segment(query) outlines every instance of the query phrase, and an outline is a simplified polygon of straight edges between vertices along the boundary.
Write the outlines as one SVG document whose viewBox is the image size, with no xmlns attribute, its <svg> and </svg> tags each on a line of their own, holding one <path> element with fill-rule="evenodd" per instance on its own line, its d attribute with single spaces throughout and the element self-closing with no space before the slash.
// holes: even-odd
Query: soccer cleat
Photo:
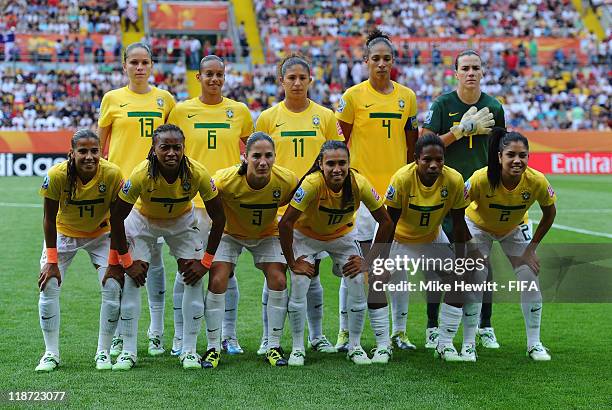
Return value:
<svg viewBox="0 0 612 410">
<path fill-rule="evenodd" d="M 335 348 L 323 334 L 322 336 L 312 341 L 309 340 L 309 347 L 314 351 L 325 353 L 336 353 L 337 351 L 336 346 Z"/>
<path fill-rule="evenodd" d="M 235 338 L 229 338 L 222 341 L 222 350 L 226 351 L 228 354 L 232 355 L 243 354 L 244 352 L 240 345 L 239 344 L 237 339 Z"/>
<path fill-rule="evenodd" d="M 266 353 L 266 358 L 269 363 L 273 366 L 287 366 L 288 362 L 284 357 L 284 353 L 281 347 L 274 347 L 269 349 Z"/>
<path fill-rule="evenodd" d="M 39 363 L 35 369 L 36 372 L 50 372 L 54 370 L 59 366 L 60 362 L 59 356 L 50 352 L 46 352 L 40 360 Z"/>
<path fill-rule="evenodd" d="M 472 362 L 476 362 L 477 358 L 477 356 L 476 347 L 474 343 L 464 343 L 462 346 L 461 353 L 461 357 L 463 361 Z"/>
<path fill-rule="evenodd" d="M 125 351 L 123 351 L 119 356 L 116 361 L 116 362 L 112 367 L 112 371 L 125 371 L 129 370 L 134 367 L 137 360 L 136 355 L 130 353 Z"/>
<path fill-rule="evenodd" d="M 182 352 L 182 340 L 183 339 L 174 337 L 173 340 L 172 349 L 170 353 L 173 356 L 180 356 Z"/>
<path fill-rule="evenodd" d="M 209 369 L 213 369 L 217 367 L 219 363 L 220 357 L 220 353 L 215 350 L 217 349 L 211 348 L 205 354 L 201 361 L 201 364 L 202 368 Z"/>
<path fill-rule="evenodd" d="M 392 337 L 391 338 L 392 343 L 394 343 L 399 349 L 404 350 L 416 350 L 416 346 L 415 345 L 411 343 L 407 336 L 405 331 L 399 331 L 395 333 L 394 333 Z"/>
<path fill-rule="evenodd" d="M 191 370 L 196 369 L 202 369 L 201 358 L 197 353 L 193 352 L 186 352 L 179 355 L 179 360 L 183 367 L 183 369 Z"/>
<path fill-rule="evenodd" d="M 500 347 L 495 335 L 493 327 L 485 327 L 487 328 L 478 329 L 476 336 L 477 336 L 477 339 L 483 347 L 491 349 L 496 349 Z"/>
<path fill-rule="evenodd" d="M 112 365 L 109 354 L 106 350 L 102 350 L 97 352 L 95 357 L 96 369 L 99 370 L 110 370 L 112 369 Z"/>
<path fill-rule="evenodd" d="M 113 337 L 111 344 L 110 353 L 111 357 L 116 357 L 120 355 L 123 349 L 123 339 L 119 337 Z"/>
<path fill-rule="evenodd" d="M 162 337 L 156 334 L 149 334 L 149 338 L 148 353 L 151 356 L 157 356 L 162 355 L 165 351 L 164 347 L 163 346 Z"/>
<path fill-rule="evenodd" d="M 305 353 L 302 349 L 297 349 L 292 351 L 289 357 L 288 364 L 290 366 L 302 366 L 304 365 L 305 357 Z"/>
<path fill-rule="evenodd" d="M 262 338 L 260 346 L 257 351 L 257 355 L 262 356 L 266 354 L 268 350 L 268 339 L 266 338 Z"/>
<path fill-rule="evenodd" d="M 392 349 L 389 347 L 379 347 L 372 349 L 371 353 L 372 353 L 371 363 L 376 364 L 387 364 L 392 354 Z"/>
<path fill-rule="evenodd" d="M 349 339 L 349 335 L 348 330 L 340 330 L 338 334 L 337 341 L 336 345 L 335 346 L 337 352 L 348 352 Z"/>
<path fill-rule="evenodd" d="M 426 337 L 425 348 L 430 349 L 434 349 L 436 348 L 438 344 L 439 332 L 438 327 L 433 327 L 431 328 L 427 328 L 426 331 Z"/>
<path fill-rule="evenodd" d="M 357 365 L 368 365 L 372 363 L 368 357 L 366 353 L 361 346 L 357 346 L 347 351 L 347 358 Z"/>
<path fill-rule="evenodd" d="M 462 357 L 458 353 L 454 346 L 451 344 L 447 345 L 438 345 L 434 352 L 434 358 L 440 358 L 448 362 L 456 362 L 463 361 Z"/>
<path fill-rule="evenodd" d="M 527 355 L 529 357 L 535 361 L 550 361 L 552 356 L 548 353 L 548 349 L 543 346 L 542 343 L 538 343 L 528 348 Z"/>
</svg>

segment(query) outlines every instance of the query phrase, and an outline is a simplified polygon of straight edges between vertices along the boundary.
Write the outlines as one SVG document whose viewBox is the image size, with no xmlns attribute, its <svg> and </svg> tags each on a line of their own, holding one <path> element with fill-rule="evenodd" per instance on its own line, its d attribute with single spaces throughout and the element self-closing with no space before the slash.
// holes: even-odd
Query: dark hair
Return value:
<svg viewBox="0 0 612 410">
<path fill-rule="evenodd" d="M 181 129 L 175 125 L 171 124 L 164 124 L 155 129 L 152 135 L 152 145 L 148 154 L 147 159 L 149 163 L 148 166 L 148 174 L 149 178 L 156 179 L 159 174 L 159 166 L 157 157 L 155 153 L 155 145 L 162 133 L 171 132 L 178 133 L 184 142 L 185 137 Z M 179 165 L 179 176 L 182 185 L 189 185 L 192 174 L 190 161 L 186 155 L 183 156 Z"/>
<path fill-rule="evenodd" d="M 481 61 L 481 65 L 482 63 L 482 59 L 479 53 L 472 49 L 467 49 L 462 51 L 456 56 L 454 64 L 456 71 L 458 68 L 458 62 L 459 58 L 465 56 L 474 55 L 478 57 Z"/>
<path fill-rule="evenodd" d="M 284 78 L 286 73 L 287 69 L 296 65 L 300 65 L 305 68 L 310 77 L 311 75 L 311 70 L 310 65 L 306 58 L 299 54 L 290 54 L 282 59 L 278 64 L 277 73 L 278 77 Z"/>
<path fill-rule="evenodd" d="M 415 159 L 418 159 L 423 150 L 426 146 L 435 145 L 439 146 L 442 150 L 444 155 L 445 151 L 445 147 L 443 142 L 439 136 L 435 134 L 431 133 L 427 133 L 422 136 L 418 138 L 415 145 L 415 149 L 414 153 Z"/>
<path fill-rule="evenodd" d="M 341 149 L 345 151 L 350 162 L 350 152 L 347 146 L 344 142 L 336 140 L 328 140 L 322 145 L 319 153 L 313 164 L 306 174 L 301 178 L 297 186 L 299 187 L 305 178 L 309 175 L 318 171 L 323 172 L 320 166 L 320 162 L 322 162 L 325 152 L 332 150 Z M 353 174 L 353 170 L 349 167 L 349 173 L 345 179 L 343 184 L 342 191 L 343 192 L 341 205 L 343 208 L 348 204 L 355 201 L 354 200 L 352 188 L 354 178 Z"/>
<path fill-rule="evenodd" d="M 395 48 L 392 43 L 389 36 L 378 29 L 374 29 L 373 31 L 369 33 L 365 44 L 364 57 L 368 57 L 373 46 L 381 42 L 388 46 L 391 51 L 393 57 L 395 57 L 396 52 Z"/>
<path fill-rule="evenodd" d="M 99 145 L 100 140 L 98 135 L 94 132 L 88 129 L 78 129 L 74 134 L 71 139 L 71 150 L 68 155 L 67 177 L 69 182 L 68 191 L 68 198 L 69 202 L 76 194 L 77 182 L 77 172 L 76 163 L 74 157 L 74 149 L 76 149 L 77 141 L 83 139 L 92 138 L 96 140 Z"/>
<path fill-rule="evenodd" d="M 124 49 L 123 54 L 123 62 L 126 62 L 128 54 L 134 49 L 138 48 L 142 48 L 145 49 L 148 54 L 150 59 L 153 60 L 153 56 L 150 47 L 146 44 L 142 42 L 136 42 L 130 44 Z"/>
<path fill-rule="evenodd" d="M 211 54 L 203 57 L 200 61 L 199 65 L 198 72 L 202 73 L 201 72 L 202 65 L 209 61 L 216 61 L 220 62 L 225 68 L 225 64 L 222 58 L 213 54 Z"/>
<path fill-rule="evenodd" d="M 270 143 L 275 150 L 275 146 L 274 142 L 270 136 L 262 131 L 258 131 L 250 135 L 246 142 L 245 158 L 247 156 L 254 143 L 261 141 L 266 141 Z M 246 174 L 248 165 L 248 161 L 244 160 L 240 165 L 238 171 L 238 175 L 242 176 Z"/>
<path fill-rule="evenodd" d="M 529 151 L 529 144 L 527 138 L 518 132 L 507 132 L 506 129 L 500 127 L 496 127 L 492 129 L 489 141 L 488 163 L 487 174 L 488 180 L 491 187 L 494 191 L 499 186 L 501 179 L 501 164 L 499 163 L 498 154 L 503 152 L 504 149 L 512 142 L 522 142 Z"/>
</svg>

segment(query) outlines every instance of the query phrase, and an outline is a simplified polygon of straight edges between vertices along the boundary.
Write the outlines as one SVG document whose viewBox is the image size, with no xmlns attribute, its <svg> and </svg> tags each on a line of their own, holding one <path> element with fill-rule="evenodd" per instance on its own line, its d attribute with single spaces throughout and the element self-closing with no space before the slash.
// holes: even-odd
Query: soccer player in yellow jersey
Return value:
<svg viewBox="0 0 612 410">
<path fill-rule="evenodd" d="M 441 226 L 445 216 L 449 211 L 454 221 L 453 230 L 454 238 L 462 238 L 461 244 L 470 239 L 464 218 L 464 211 L 469 202 L 461 174 L 451 168 L 444 166 L 444 157 L 445 149 L 443 141 L 437 135 L 429 134 L 418 139 L 415 147 L 414 162 L 401 168 L 392 178 L 386 194 L 386 203 L 388 211 L 395 225 L 394 239 L 390 252 L 390 259 L 395 260 L 398 256 L 403 258 L 442 261 L 455 260 L 455 255 L 448 246 L 449 241 Z M 463 300 L 454 291 L 445 293 L 445 301 L 440 312 L 441 334 L 439 338 L 440 345 L 437 352 L 445 361 L 464 361 L 451 343 L 461 321 Z M 435 265 L 422 267 L 428 281 L 446 281 L 453 278 L 448 273 L 435 271 Z M 408 280 L 407 271 L 401 268 L 392 275 L 392 280 L 399 284 Z M 395 300 L 408 308 L 408 291 L 395 291 Z M 407 316 L 403 316 L 400 322 L 394 324 L 405 334 Z"/>
<path fill-rule="evenodd" d="M 109 208 L 116 198 L 122 183 L 122 176 L 118 167 L 100 158 L 100 142 L 98 136 L 90 130 L 82 129 L 73 134 L 68 160 L 54 166 L 49 171 L 43 182 L 40 193 L 44 198 L 44 218 L 43 223 L 45 243 L 41 259 L 39 307 L 40 323 L 45 342 L 45 353 L 35 371 L 53 371 L 59 364 L 60 286 L 66 272 L 78 250 L 82 249 L 88 252 L 92 263 L 97 270 L 101 286 L 102 299 L 100 317 L 100 324 L 97 353 L 95 358 L 97 370 L 110 369 L 111 364 L 108 352 L 119 314 L 121 283 L 113 279 L 105 280 L 106 262 L 109 251 Z"/>
<path fill-rule="evenodd" d="M 166 91 L 150 85 L 148 81 L 153 67 L 152 53 L 145 43 L 132 43 L 125 48 L 123 58 L 123 68 L 128 78 L 128 86 L 107 92 L 102 99 L 98 124 L 103 153 L 108 143 L 109 152 L 108 160 L 119 166 L 125 179 L 131 174 L 135 166 L 145 159 L 151 146 L 151 137 L 155 129 L 166 122 L 169 114 L 175 104 L 173 96 Z M 162 243 L 159 243 L 154 252 L 148 274 L 147 289 L 151 322 L 148 330 L 150 355 L 158 355 L 163 353 L 165 275 L 161 251 Z M 122 340 L 118 335 L 113 340 L 112 356 L 120 353 L 122 346 Z M 120 323 L 119 334 L 122 329 Z"/>
<path fill-rule="evenodd" d="M 211 174 L 240 162 L 240 141 L 245 142 L 254 129 L 250 112 L 245 104 L 224 97 L 222 93 L 225 77 L 225 66 L 222 59 L 214 55 L 209 55 L 202 58 L 197 75 L 201 88 L 201 95 L 176 105 L 170 114 L 167 122 L 179 126 L 184 132 L 186 139 L 186 154 L 191 158 L 205 165 Z M 239 354 L 243 352 L 236 337 L 236 323 L 239 295 L 238 284 L 232 271 L 226 294 L 226 309 L 222 333 L 224 350 L 231 354 Z M 171 354 L 179 355 L 181 350 L 182 324 L 182 283 L 178 271 L 173 290 L 174 312 L 174 336 Z M 210 219 L 205 211 L 204 205 L 200 197 L 196 196 L 194 200 L 200 233 L 205 242 L 210 228 Z"/>
<path fill-rule="evenodd" d="M 352 155 L 352 166 L 361 174 L 370 180 L 377 192 L 385 192 L 391 177 L 397 170 L 412 160 L 414 145 L 418 136 L 416 95 L 412 90 L 391 80 L 390 75 L 394 60 L 395 49 L 388 36 L 375 29 L 368 37 L 364 52 L 369 75 L 367 80 L 348 89 L 341 98 L 336 112 L 336 116 Z M 357 216 L 357 239 L 361 242 L 365 252 L 373 238 L 376 226 L 375 222 L 362 206 Z M 347 341 L 346 328 L 346 288 L 342 282 L 340 290 L 340 329 L 336 346 L 340 350 L 345 350 Z M 383 294 L 370 294 L 369 303 L 369 315 L 381 320 L 389 315 L 386 300 Z M 414 345 L 394 326 L 405 313 L 399 309 L 391 296 L 394 333 L 394 341 L 402 340 L 397 346 L 402 349 L 415 349 Z"/>
<path fill-rule="evenodd" d="M 311 167 L 317 157 L 324 142 L 330 140 L 344 140 L 339 131 L 335 117 L 332 111 L 308 99 L 308 88 L 312 81 L 309 63 L 303 56 L 292 54 L 280 61 L 278 68 L 278 79 L 284 91 L 284 100 L 261 113 L 256 124 L 256 130 L 265 132 L 274 139 L 276 150 L 276 163 L 293 171 L 301 178 Z M 307 307 L 310 345 L 316 351 L 331 353 L 336 352 L 335 348 L 327 339 L 322 331 L 323 311 L 323 291 L 318 273 L 320 257 L 315 262 L 316 275 L 312 278 L 307 297 Z M 267 334 L 268 330 L 266 308 L 268 301 L 267 288 L 264 283 L 262 299 L 263 338 L 258 354 L 264 354 L 267 350 Z M 281 218 L 284 213 L 285 206 L 278 211 Z"/>
<path fill-rule="evenodd" d="M 283 366 L 287 364 L 280 343 L 286 315 L 288 296 L 286 285 L 286 263 L 278 240 L 277 211 L 279 207 L 287 204 L 296 188 L 298 180 L 293 172 L 275 164 L 275 144 L 269 136 L 262 132 L 255 132 L 246 142 L 246 161 L 240 165 L 220 170 L 215 174 L 214 179 L 222 200 L 227 220 L 225 231 L 210 271 L 210 276 L 205 305 L 205 313 L 208 342 L 208 350 L 202 360 L 202 367 L 207 368 L 216 368 L 219 361 L 221 344 L 220 329 L 225 307 L 225 294 L 230 274 L 233 270 L 243 249 L 249 250 L 253 256 L 256 267 L 263 271 L 267 279 L 268 293 L 269 297 L 267 311 L 270 328 L 266 357 L 272 366 Z"/>
<path fill-rule="evenodd" d="M 475 172 L 465 184 L 472 202 L 466 212 L 466 221 L 473 238 L 474 247 L 484 256 L 489 256 L 493 241 L 498 241 L 513 267 L 519 281 L 536 285 L 538 291 L 529 288 L 521 293 L 521 304 L 527 333 L 527 355 L 535 361 L 544 361 L 552 359 L 540 340 L 540 328 L 542 309 L 542 302 L 538 278 L 540 264 L 535 250 L 553 224 L 556 213 L 556 194 L 544 175 L 528 166 L 529 150 L 528 140 L 521 134 L 514 132 L 507 132 L 501 128 L 494 128 L 490 138 L 488 166 Z M 526 220 L 527 209 L 536 201 L 540 204 L 543 215 L 533 236 Z M 471 339 L 463 343 L 473 343 L 477 322 L 473 322 L 470 331 Z"/>
<path fill-rule="evenodd" d="M 334 273 L 346 277 L 348 291 L 348 317 L 349 341 L 348 358 L 357 364 L 387 363 L 391 354 L 390 345 L 377 345 L 371 361 L 360 344 L 367 304 L 364 288 L 364 271 L 380 253 L 378 245 L 390 238 L 392 223 L 383 205 L 383 200 L 366 178 L 350 169 L 349 150 L 343 142 L 331 140 L 323 144 L 320 154 L 310 173 L 304 177 L 279 224 L 281 246 L 291 272 L 291 293 L 288 306 L 288 314 L 292 329 L 293 346 L 288 365 L 303 366 L 305 357 L 304 340 L 304 328 L 306 312 L 306 295 L 314 270 L 314 259 L 319 252 L 326 251 L 334 261 Z M 365 266 L 360 247 L 353 232 L 356 211 L 361 202 L 365 205 L 379 224 L 375 243 L 365 259 Z M 373 324 L 377 330 L 381 325 Z"/>
<path fill-rule="evenodd" d="M 147 159 L 138 165 L 119 193 L 119 198 L 111 213 L 111 249 L 117 250 L 126 274 L 121 303 L 121 321 L 125 322 L 124 346 L 112 370 L 130 370 L 136 362 L 138 321 L 140 313 L 140 286 L 145 285 L 147 268 L 159 236 L 170 246 L 170 252 L 176 259 L 185 284 L 182 311 L 184 327 L 183 337 L 183 349 L 180 359 L 185 369 L 200 368 L 200 358 L 195 350 L 204 310 L 202 287 L 202 278 L 209 269 L 221 237 L 225 220 L 223 209 L 214 182 L 205 167 L 194 161 L 190 161 L 184 154 L 185 139 L 180 128 L 170 124 L 159 126 L 153 133 L 151 151 Z M 212 223 L 205 254 L 201 260 L 203 246 L 197 230 L 195 215 L 191 200 L 199 193 L 203 199 Z M 126 236 L 130 243 L 129 253 Z"/>
</svg>

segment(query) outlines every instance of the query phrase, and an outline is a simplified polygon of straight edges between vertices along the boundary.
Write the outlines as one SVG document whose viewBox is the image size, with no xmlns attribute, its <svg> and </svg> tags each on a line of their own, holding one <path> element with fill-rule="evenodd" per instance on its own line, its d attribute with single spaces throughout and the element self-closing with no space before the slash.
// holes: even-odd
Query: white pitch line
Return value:
<svg viewBox="0 0 612 410">
<path fill-rule="evenodd" d="M 612 234 L 608 233 L 594 231 L 578 228 L 576 228 L 569 226 L 558 224 L 553 223 L 552 228 L 578 233 L 594 236 L 608 238 L 612 239 Z M 534 221 L 533 220 L 534 224 L 539 224 L 540 221 Z"/>
<path fill-rule="evenodd" d="M 42 208 L 42 204 L 38 204 L 18 203 L 14 203 L 0 202 L 0 206 L 7 207 L 35 208 Z"/>
</svg>

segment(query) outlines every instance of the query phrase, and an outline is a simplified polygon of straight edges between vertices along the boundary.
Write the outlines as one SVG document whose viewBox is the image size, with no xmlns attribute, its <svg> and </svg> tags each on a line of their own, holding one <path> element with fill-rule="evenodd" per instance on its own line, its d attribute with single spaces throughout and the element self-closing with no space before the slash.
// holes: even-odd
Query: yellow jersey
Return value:
<svg viewBox="0 0 612 410">
<path fill-rule="evenodd" d="M 99 127 L 112 126 L 109 144 L 109 151 L 108 160 L 118 165 L 125 177 L 129 176 L 136 165 L 146 158 L 152 144 L 151 137 L 156 128 L 166 123 L 167 118 L 175 103 L 174 99 L 170 93 L 164 90 L 154 87 L 146 94 L 139 94 L 131 91 L 127 86 L 107 92 L 103 97 L 101 104 L 98 122 Z"/>
<path fill-rule="evenodd" d="M 213 178 L 221 196 L 226 217 L 225 233 L 240 239 L 257 239 L 272 236 L 278 236 L 277 210 L 279 206 L 287 204 L 291 198 L 291 195 L 297 186 L 298 180 L 293 172 L 277 165 L 273 165 L 269 183 L 263 188 L 256 190 L 250 187 L 246 180 L 246 175 L 238 175 L 239 166 L 235 166 L 218 171 Z"/>
<path fill-rule="evenodd" d="M 80 178 L 76 177 L 76 194 L 68 201 L 69 183 L 67 172 L 68 160 L 58 164 L 50 169 L 45 177 L 39 192 L 41 196 L 52 200 L 59 201 L 59 208 L 56 220 L 57 231 L 64 235 L 78 238 L 82 237 L 91 238 L 96 237 L 109 230 L 110 205 L 114 202 L 121 187 L 122 177 L 119 167 L 101 158 L 95 175 L 87 184 L 82 184 Z"/>
<path fill-rule="evenodd" d="M 394 91 L 387 95 L 377 92 L 367 80 L 348 89 L 341 98 L 336 113 L 336 118 L 353 126 L 349 142 L 351 153 L 351 167 L 370 180 L 378 192 L 385 192 L 391 178 L 396 171 L 407 163 L 407 148 L 405 133 L 405 129 L 418 130 L 416 117 L 417 113 L 416 96 L 412 90 L 393 81 Z"/>
<path fill-rule="evenodd" d="M 342 204 L 342 191 L 336 193 L 327 187 L 323 173 L 318 171 L 309 175 L 304 179 L 292 198 L 290 205 L 303 213 L 294 227 L 307 236 L 318 240 L 327 241 L 335 239 L 348 234 L 354 227 L 355 214 L 362 200 L 369 211 L 374 211 L 383 206 L 383 199 L 365 177 L 351 170 L 353 177 L 352 186 L 353 200 L 349 203 Z"/>
<path fill-rule="evenodd" d="M 203 104 L 198 97 L 177 104 L 169 115 L 168 123 L 176 125 L 181 128 L 186 137 L 185 146 L 185 155 L 205 165 L 212 175 L 217 171 L 240 163 L 240 140 L 249 136 L 253 130 L 253 123 L 250 112 L 244 104 L 224 97 L 221 103 L 214 105 Z M 195 196 L 194 203 L 197 208 L 204 208 L 204 204 L 200 196 Z"/>
<path fill-rule="evenodd" d="M 417 167 L 414 162 L 399 169 L 392 178 L 386 194 L 385 204 L 392 208 L 401 209 L 401 215 L 396 227 L 395 240 L 402 243 L 431 243 L 438 236 L 443 218 L 452 209 L 464 209 L 470 204 L 461 174 L 451 168 L 444 166 L 440 175 L 431 187 L 424 186 L 417 174 Z"/>
<path fill-rule="evenodd" d="M 210 200 L 217 196 L 218 192 L 213 180 L 205 167 L 196 161 L 190 159 L 192 176 L 189 181 L 183 181 L 179 178 L 170 185 L 160 173 L 155 179 L 149 177 L 148 170 L 149 163 L 146 159 L 136 166 L 130 177 L 124 184 L 119 194 L 119 198 L 131 204 L 135 204 L 135 208 L 146 217 L 157 219 L 172 219 L 180 216 L 192 208 L 192 200 L 198 192 L 205 201 Z"/>
<path fill-rule="evenodd" d="M 501 182 L 496 189 L 492 190 L 487 177 L 487 166 L 476 171 L 466 183 L 466 187 L 471 203 L 467 210 L 466 214 L 473 222 L 484 230 L 497 235 L 504 235 L 510 232 L 517 226 L 525 222 L 527 210 L 537 200 L 541 207 L 550 206 L 556 202 L 556 194 L 545 176 L 540 172 L 528 167 L 522 175 L 519 184 L 512 190 L 506 189 Z"/>
</svg>

